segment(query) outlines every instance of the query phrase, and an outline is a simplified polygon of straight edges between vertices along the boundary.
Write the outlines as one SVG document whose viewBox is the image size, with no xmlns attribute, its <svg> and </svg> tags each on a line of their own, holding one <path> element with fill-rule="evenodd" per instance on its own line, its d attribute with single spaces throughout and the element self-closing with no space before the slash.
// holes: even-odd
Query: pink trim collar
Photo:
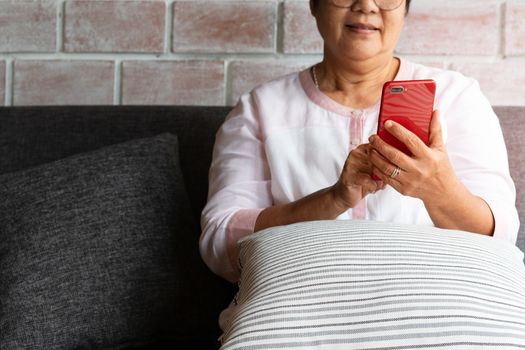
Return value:
<svg viewBox="0 0 525 350">
<path fill-rule="evenodd" d="M 311 71 L 311 67 L 309 67 L 299 73 L 299 78 L 302 86 L 306 94 L 310 100 L 322 108 L 340 115 L 345 116 L 351 115 L 356 110 L 340 104 L 323 93 L 317 88 L 310 73 Z M 411 79 L 412 73 L 409 64 L 404 60 L 398 57 L 400 61 L 399 69 L 394 79 L 395 80 L 406 80 Z M 364 110 L 369 111 L 379 109 L 379 100 L 372 106 Z"/>
</svg>

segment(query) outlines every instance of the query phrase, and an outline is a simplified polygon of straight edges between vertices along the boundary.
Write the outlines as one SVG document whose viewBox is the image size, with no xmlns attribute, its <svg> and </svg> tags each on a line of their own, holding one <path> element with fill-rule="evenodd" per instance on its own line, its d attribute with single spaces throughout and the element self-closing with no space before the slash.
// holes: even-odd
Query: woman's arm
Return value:
<svg viewBox="0 0 525 350">
<path fill-rule="evenodd" d="M 326 219 L 333 219 L 359 202 L 364 196 L 383 187 L 382 183 L 374 181 L 370 178 L 369 145 L 360 145 L 348 155 L 339 180 L 336 184 L 320 190 L 296 201 L 283 205 L 274 205 L 271 187 L 271 176 L 269 163 L 266 155 L 265 136 L 261 123 L 262 117 L 255 94 L 245 94 L 217 133 L 212 163 L 209 174 L 209 190 L 208 201 L 202 213 L 201 220 L 202 231 L 200 241 L 200 249 L 203 259 L 212 271 L 231 281 L 238 279 L 238 240 L 263 228 L 304 221 Z"/>
<path fill-rule="evenodd" d="M 383 142 L 378 136 L 371 136 L 370 141 L 373 148 L 371 161 L 374 165 L 374 173 L 402 194 L 418 198 L 422 200 L 432 220 L 437 227 L 449 229 L 458 229 L 488 235 L 493 235 L 496 227 L 495 215 L 487 202 L 479 196 L 475 195 L 465 186 L 457 175 L 449 158 L 442 136 L 438 111 L 433 114 L 430 130 L 430 141 L 428 147 L 416 136 L 398 124 L 392 122 L 385 126 L 390 133 L 407 145 L 413 154 L 412 158 Z M 401 169 L 400 174 L 394 178 L 389 177 L 396 165 Z M 491 172 L 498 174 L 495 169 L 484 169 L 480 168 L 478 170 L 480 178 L 484 173 Z M 498 175 L 493 175 L 494 183 L 485 183 L 484 187 L 490 187 L 499 182 Z M 469 154 L 462 155 L 468 159 Z"/>
<path fill-rule="evenodd" d="M 255 232 L 270 227 L 289 224 L 299 222 L 317 220 L 327 220 L 334 219 L 347 210 L 354 207 L 361 199 L 385 186 L 381 181 L 375 181 L 370 178 L 370 174 L 372 170 L 369 160 L 370 145 L 364 144 L 351 151 L 348 156 L 339 179 L 334 185 L 318 191 L 294 202 L 267 208 L 260 213 L 256 221 L 255 228 Z"/>
<path fill-rule="evenodd" d="M 234 107 L 217 133 L 209 175 L 208 200 L 201 216 L 201 225 L 202 231 L 199 244 L 202 258 L 211 270 L 222 277 L 233 282 L 238 279 L 238 271 L 236 259 L 238 239 L 253 233 L 254 223 L 260 211 L 273 204 L 270 188 L 270 173 L 264 150 L 257 111 L 251 93 L 242 96 L 237 106 Z"/>
<path fill-rule="evenodd" d="M 369 160 L 369 145 L 362 145 L 351 152 L 348 156 L 339 181 L 335 184 L 289 204 L 274 206 L 271 190 L 271 177 L 269 164 L 266 156 L 263 133 L 260 123 L 261 118 L 257 102 L 252 94 L 246 94 L 231 112 L 217 134 L 209 177 L 209 188 L 208 201 L 202 213 L 201 224 L 200 250 L 203 259 L 212 271 L 230 281 L 235 281 L 238 277 L 238 240 L 245 236 L 263 228 L 309 220 L 334 219 L 343 212 L 352 207 L 364 196 L 380 188 L 383 184 L 370 180 L 371 167 Z"/>
</svg>

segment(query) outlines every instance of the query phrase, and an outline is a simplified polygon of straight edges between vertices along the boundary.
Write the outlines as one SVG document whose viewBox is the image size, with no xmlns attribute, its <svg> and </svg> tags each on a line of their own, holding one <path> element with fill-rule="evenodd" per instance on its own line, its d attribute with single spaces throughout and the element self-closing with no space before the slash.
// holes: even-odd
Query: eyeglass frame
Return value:
<svg viewBox="0 0 525 350">
<path fill-rule="evenodd" d="M 350 8 L 354 5 L 357 0 L 352 0 L 351 4 L 348 6 L 343 6 L 337 5 L 333 2 L 339 0 L 329 0 L 329 4 L 335 7 L 340 8 L 346 8 L 346 9 Z M 399 0 L 399 4 L 395 7 L 391 9 L 384 9 L 382 8 L 378 5 L 376 0 L 373 0 L 374 4 L 380 9 L 384 11 L 392 11 L 397 9 L 403 4 L 404 0 Z"/>
</svg>

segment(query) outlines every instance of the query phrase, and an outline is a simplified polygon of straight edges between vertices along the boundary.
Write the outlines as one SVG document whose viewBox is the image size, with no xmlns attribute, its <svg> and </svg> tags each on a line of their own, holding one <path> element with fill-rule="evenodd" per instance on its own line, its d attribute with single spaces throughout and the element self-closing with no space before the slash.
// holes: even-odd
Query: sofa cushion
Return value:
<svg viewBox="0 0 525 350">
<path fill-rule="evenodd" d="M 138 346 L 165 339 L 184 338 L 184 327 L 180 327 L 181 309 L 187 306 L 190 291 L 185 290 L 186 256 L 195 254 L 187 244 L 193 223 L 182 176 L 179 168 L 177 138 L 169 133 L 150 138 L 138 139 L 65 158 L 57 161 L 0 176 L 0 317 L 0 349 L 26 349 L 122 348 L 128 346 Z"/>
<path fill-rule="evenodd" d="M 521 224 L 517 240 L 517 245 L 523 251 L 525 251 L 525 158 L 522 151 L 525 150 L 525 123 L 522 122 L 525 120 L 525 107 L 508 107 L 498 106 L 495 110 L 499 118 L 505 139 L 508 153 L 508 157 L 511 175 L 516 187 L 516 204 Z"/>
<path fill-rule="evenodd" d="M 522 261 L 523 253 L 506 241 L 463 231 L 443 230 L 432 227 L 363 221 L 316 221 L 272 228 L 256 233 L 240 241 L 240 262 L 242 269 L 239 291 L 231 307 L 222 313 L 224 350 L 243 349 L 449 349 L 516 349 L 525 347 L 525 268 Z"/>
<path fill-rule="evenodd" d="M 16 171 L 60 159 L 68 156 L 133 139 L 150 137 L 166 132 L 177 135 L 180 152 L 180 162 L 181 168 L 197 225 L 195 237 L 199 234 L 198 220 L 207 198 L 208 174 L 215 134 L 231 107 L 189 106 L 149 106 L 22 106 L 0 107 L 0 169 L 0 173 Z M 208 272 L 203 278 L 211 279 L 213 274 Z M 227 302 L 225 295 L 221 295 L 222 302 Z M 215 294 L 219 294 L 221 290 L 215 289 Z"/>
</svg>

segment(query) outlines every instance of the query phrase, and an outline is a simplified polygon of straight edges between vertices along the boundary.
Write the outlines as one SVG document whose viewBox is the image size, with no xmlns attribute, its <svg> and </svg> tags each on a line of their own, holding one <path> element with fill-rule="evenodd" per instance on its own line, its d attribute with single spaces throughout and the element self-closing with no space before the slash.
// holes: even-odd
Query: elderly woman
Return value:
<svg viewBox="0 0 525 350">
<path fill-rule="evenodd" d="M 362 219 L 416 224 L 463 230 L 515 242 L 519 225 L 515 203 L 515 188 L 509 173 L 506 149 L 497 117 L 475 81 L 458 73 L 424 66 L 393 56 L 409 8 L 410 0 L 310 0 L 310 7 L 324 42 L 324 60 L 309 69 L 282 77 L 262 85 L 242 97 L 225 121 L 217 136 L 210 173 L 209 199 L 202 215 L 201 255 L 214 272 L 234 282 L 239 276 L 237 240 L 264 228 L 309 220 Z M 430 127 L 430 140 L 428 146 L 399 124 L 387 122 L 386 129 L 410 149 L 414 155 L 408 156 L 385 143 L 376 134 L 382 87 L 388 80 L 435 79 L 437 86 L 435 108 Z M 381 179 L 373 180 L 371 173 Z"/>
</svg>

